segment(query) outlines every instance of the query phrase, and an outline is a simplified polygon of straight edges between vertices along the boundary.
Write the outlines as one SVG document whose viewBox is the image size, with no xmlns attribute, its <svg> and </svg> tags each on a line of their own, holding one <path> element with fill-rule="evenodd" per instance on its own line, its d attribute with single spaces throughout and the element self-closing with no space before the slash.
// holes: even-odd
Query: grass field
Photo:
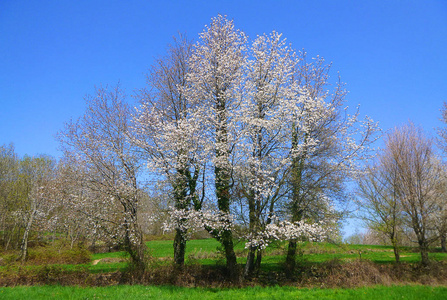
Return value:
<svg viewBox="0 0 447 300">
<path fill-rule="evenodd" d="M 301 260 L 311 263 L 320 263 L 335 259 L 347 262 L 362 259 L 381 264 L 393 263 L 395 260 L 393 251 L 391 246 L 367 245 L 356 245 L 321 243 L 304 243 L 301 249 L 302 253 Z M 189 240 L 186 249 L 186 263 L 199 263 L 203 265 L 211 265 L 225 262 L 217 249 L 220 247 L 220 243 L 213 239 Z M 94 272 L 108 272 L 125 268 L 126 264 L 125 261 L 117 261 L 125 258 L 125 252 L 114 252 L 108 253 L 92 254 L 92 262 L 99 261 L 96 265 L 88 264 L 84 265 Z M 151 241 L 147 242 L 149 253 L 154 257 L 162 261 L 169 262 L 173 255 L 173 250 L 172 241 L 165 241 Z M 263 258 L 263 268 L 271 268 L 283 262 L 286 244 L 274 244 L 266 249 L 266 252 Z M 402 247 L 401 262 L 414 263 L 420 261 L 420 254 L 416 248 Z M 245 264 L 246 257 L 246 253 L 243 242 L 240 242 L 235 245 L 235 250 L 238 257 L 238 263 Z M 432 260 L 447 260 L 447 253 L 435 252 L 428 254 Z M 106 258 L 116 258 L 116 261 Z"/>
<path fill-rule="evenodd" d="M 4 288 L 0 288 L 0 299 L 114 299 L 199 299 L 203 300 L 210 299 L 236 299 L 240 300 L 247 299 L 361 299 L 379 299 L 383 300 L 390 299 L 434 299 L 438 300 L 447 299 L 447 287 L 411 286 L 379 286 L 354 289 L 300 289 L 292 287 L 259 287 L 235 289 L 184 288 L 169 286 L 141 286 L 137 285 L 133 286 L 124 285 L 122 286 L 99 287 L 91 288 L 52 286 L 40 286 Z"/>
<path fill-rule="evenodd" d="M 302 262 L 313 263 L 321 263 L 333 260 L 339 260 L 343 262 L 348 262 L 361 259 L 380 264 L 388 264 L 394 262 L 394 255 L 391 246 L 365 245 L 356 245 L 321 243 L 304 243 L 301 247 L 302 254 L 299 258 Z M 64 264 L 47 263 L 67 270 L 78 270 L 82 267 L 92 273 L 100 273 L 113 272 L 119 270 L 123 270 L 127 267 L 125 252 L 110 252 L 106 253 L 91 254 L 90 262 L 76 265 L 68 263 Z M 220 243 L 213 239 L 188 240 L 186 251 L 186 263 L 206 265 L 224 264 L 225 260 L 219 251 Z M 160 264 L 168 264 L 172 262 L 173 250 L 172 241 L 168 240 L 148 241 L 147 243 L 149 254 Z M 284 256 L 286 244 L 282 243 L 270 245 L 265 251 L 261 267 L 265 270 L 269 270 L 277 268 L 284 260 Z M 416 248 L 406 247 L 402 247 L 401 251 L 401 262 L 414 263 L 420 261 L 420 255 Z M 243 241 L 235 244 L 235 249 L 238 259 L 238 263 L 243 264 L 246 259 L 246 252 Z M 428 254 L 432 260 L 443 260 L 447 261 L 447 253 L 435 252 Z M 8 266 L 8 268 L 21 267 L 32 269 L 36 266 L 31 265 L 21 266 Z M 5 266 L 0 266 L 0 270 L 5 269 Z"/>
</svg>

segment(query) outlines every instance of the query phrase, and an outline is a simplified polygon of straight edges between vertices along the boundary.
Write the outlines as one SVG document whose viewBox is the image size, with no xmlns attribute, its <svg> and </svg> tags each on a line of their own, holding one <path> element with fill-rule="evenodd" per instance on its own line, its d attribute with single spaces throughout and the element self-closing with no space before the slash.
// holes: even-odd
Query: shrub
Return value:
<svg viewBox="0 0 447 300">
<path fill-rule="evenodd" d="M 62 249 L 58 250 L 53 247 L 37 247 L 39 248 L 30 249 L 28 259 L 28 264 L 35 264 L 39 265 L 48 264 L 82 264 L 90 262 L 91 253 L 83 247 L 76 247 L 72 249 Z"/>
</svg>

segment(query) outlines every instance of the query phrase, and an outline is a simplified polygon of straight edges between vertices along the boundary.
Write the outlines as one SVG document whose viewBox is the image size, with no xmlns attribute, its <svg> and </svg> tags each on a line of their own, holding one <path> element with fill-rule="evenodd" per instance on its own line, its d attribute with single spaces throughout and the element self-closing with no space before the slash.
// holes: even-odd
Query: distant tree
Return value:
<svg viewBox="0 0 447 300">
<path fill-rule="evenodd" d="M 21 249 L 20 260 L 25 261 L 28 255 L 28 246 L 29 236 L 37 220 L 45 218 L 54 207 L 54 193 L 55 161 L 53 158 L 46 156 L 32 157 L 26 156 L 20 161 L 19 168 L 19 177 L 16 183 L 16 187 L 21 194 L 22 199 L 16 208 L 16 216 L 22 220 L 24 228 L 20 247 Z"/>
<path fill-rule="evenodd" d="M 356 231 L 345 239 L 346 243 L 353 245 L 357 245 L 364 244 L 364 240 L 365 236 L 362 232 L 361 234 L 357 229 Z"/>
<path fill-rule="evenodd" d="M 42 155 L 34 157 L 26 156 L 22 158 L 18 158 L 14 151 L 13 145 L 7 146 L 0 146 L 0 223 L 1 241 L 5 249 L 14 248 L 21 248 L 19 260 L 26 261 L 28 254 L 28 244 L 31 233 L 39 228 L 44 228 L 48 217 L 54 209 L 54 203 L 55 191 L 54 186 L 56 173 L 55 172 L 56 161 L 51 157 Z"/>
<path fill-rule="evenodd" d="M 441 252 L 447 252 L 447 199 L 444 197 L 439 197 L 437 202 L 435 205 L 434 219 L 435 219 L 434 223 L 436 232 L 439 237 L 439 241 L 441 246 Z M 443 195 L 445 195 L 445 190 L 439 192 Z M 443 188 L 447 188 L 446 184 Z M 443 178 L 446 178 L 445 173 Z"/>
<path fill-rule="evenodd" d="M 14 213 L 22 200 L 19 196 L 20 195 L 16 190 L 16 184 L 19 177 L 19 160 L 12 144 L 8 145 L 4 145 L 0 146 L 0 227 L 1 243 L 5 250 L 7 250 L 15 244 L 19 246 L 20 223 Z"/>
</svg>

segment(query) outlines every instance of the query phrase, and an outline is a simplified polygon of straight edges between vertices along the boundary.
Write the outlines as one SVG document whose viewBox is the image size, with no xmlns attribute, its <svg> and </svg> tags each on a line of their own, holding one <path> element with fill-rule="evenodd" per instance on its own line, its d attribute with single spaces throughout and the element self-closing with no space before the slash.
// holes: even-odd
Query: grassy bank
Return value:
<svg viewBox="0 0 447 300">
<path fill-rule="evenodd" d="M 395 261 L 393 250 L 391 246 L 368 245 L 355 245 L 323 243 L 303 243 L 300 250 L 301 254 L 298 259 L 302 262 L 309 263 L 322 263 L 334 260 L 338 260 L 342 262 L 352 262 L 358 260 L 365 260 L 380 264 L 393 264 Z M 186 249 L 186 263 L 191 264 L 212 265 L 224 263 L 224 256 L 219 252 L 220 243 L 213 239 L 189 240 Z M 92 254 L 92 262 L 98 262 L 94 265 L 90 264 L 85 265 L 93 272 L 120 270 L 124 269 L 126 265 L 124 261 L 125 256 L 124 252 L 115 252 L 111 253 Z M 279 268 L 284 260 L 287 243 L 278 243 L 270 246 L 264 251 L 262 270 L 274 270 Z M 149 241 L 147 244 L 150 255 L 160 262 L 172 263 L 173 249 L 172 241 Z M 408 263 L 418 263 L 420 260 L 420 254 L 417 248 L 407 247 L 402 247 L 401 252 L 401 262 Z M 238 258 L 238 263 L 245 264 L 247 253 L 243 241 L 235 244 L 235 251 Z M 432 251 L 428 256 L 434 261 L 447 261 L 447 253 Z"/>
<path fill-rule="evenodd" d="M 393 250 L 388 246 L 332 244 L 328 243 L 305 243 L 301 245 L 297 262 L 297 269 L 294 278 L 284 276 L 283 266 L 286 243 L 270 245 L 264 252 L 260 273 L 254 278 L 249 280 L 242 280 L 226 277 L 224 257 L 219 249 L 219 243 L 212 239 L 188 241 L 186 252 L 186 265 L 181 271 L 173 266 L 172 254 L 173 250 L 172 241 L 157 240 L 147 242 L 150 258 L 148 267 L 144 274 L 135 275 L 127 271 L 127 259 L 124 252 L 113 252 L 92 254 L 82 248 L 58 250 L 51 246 L 32 249 L 29 261 L 24 264 L 11 259 L 15 257 L 12 253 L 7 254 L 0 265 L 0 286 L 31 285 L 57 285 L 104 286 L 117 284 L 138 283 L 152 285 L 171 285 L 187 287 L 233 287 L 289 285 L 302 287 L 349 288 L 376 285 L 402 284 L 447 285 L 447 254 L 435 249 L 429 254 L 433 262 L 429 268 L 425 268 L 418 264 L 420 256 L 416 248 L 402 248 L 401 257 L 402 264 L 395 264 Z M 242 269 L 247 254 L 242 241 L 235 246 L 238 262 Z"/>
</svg>

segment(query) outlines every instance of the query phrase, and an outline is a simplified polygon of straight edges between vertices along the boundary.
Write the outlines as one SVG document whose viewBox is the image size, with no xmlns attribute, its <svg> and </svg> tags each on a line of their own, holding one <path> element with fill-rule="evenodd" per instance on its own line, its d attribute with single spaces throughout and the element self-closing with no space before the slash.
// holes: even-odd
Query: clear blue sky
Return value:
<svg viewBox="0 0 447 300">
<path fill-rule="evenodd" d="M 365 1 L 259 1 L 196 1 L 192 0 L 174 1 L 45 1 L 0 0 L 0 144 L 14 143 L 18 155 L 36 155 L 42 153 L 60 157 L 54 136 L 70 118 L 77 119 L 84 111 L 84 95 L 93 93 L 95 85 L 114 85 L 119 81 L 129 94 L 144 85 L 144 75 L 156 56 L 163 54 L 167 45 L 179 31 L 195 39 L 212 17 L 220 13 L 234 20 L 236 26 L 251 37 L 274 30 L 282 32 L 295 49 L 305 49 L 311 56 L 320 55 L 333 64 L 333 70 L 339 72 L 349 91 L 348 101 L 351 106 L 361 105 L 361 112 L 380 122 L 380 126 L 385 130 L 402 124 L 410 119 L 430 132 L 440 124 L 440 109 L 447 98 L 447 1 Z"/>
</svg>

